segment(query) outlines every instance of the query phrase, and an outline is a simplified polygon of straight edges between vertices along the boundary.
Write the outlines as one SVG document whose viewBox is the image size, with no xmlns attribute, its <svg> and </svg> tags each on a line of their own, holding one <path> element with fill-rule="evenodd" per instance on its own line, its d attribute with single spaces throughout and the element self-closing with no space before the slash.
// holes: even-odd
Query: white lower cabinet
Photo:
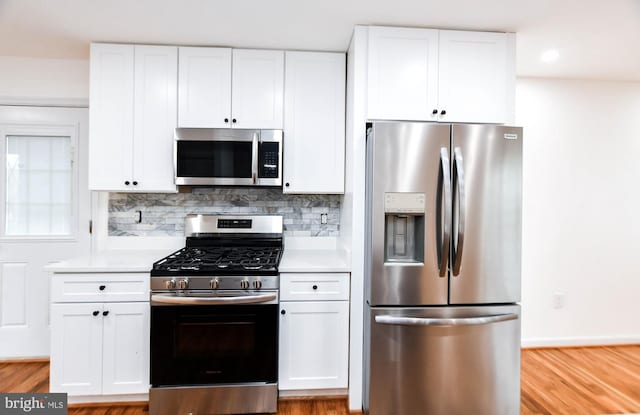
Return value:
<svg viewBox="0 0 640 415">
<path fill-rule="evenodd" d="M 348 298 L 349 274 L 295 274 L 281 274 L 281 289 L 279 343 L 279 390 L 284 391 L 303 391 L 323 389 L 346 389 L 348 385 L 348 346 L 349 324 L 349 305 Z M 286 301 L 294 298 L 297 301 Z M 303 288 L 308 285 L 308 290 Z"/>
<path fill-rule="evenodd" d="M 51 326 L 50 391 L 67 393 L 72 396 L 130 395 L 147 394 L 149 390 L 149 346 L 150 310 L 148 301 L 122 302 L 109 302 L 108 292 L 111 281 L 106 281 L 102 284 L 96 284 L 96 293 L 88 293 L 86 297 L 74 298 L 75 302 L 55 303 L 51 304 Z M 52 291 L 62 292 L 69 284 L 70 274 L 53 278 Z M 104 295 L 105 302 L 95 302 L 95 298 Z M 148 276 L 146 277 L 147 290 L 144 296 L 148 296 Z M 80 282 L 84 276 L 75 276 Z M 94 302 L 82 302 L 83 300 L 92 299 Z"/>
</svg>

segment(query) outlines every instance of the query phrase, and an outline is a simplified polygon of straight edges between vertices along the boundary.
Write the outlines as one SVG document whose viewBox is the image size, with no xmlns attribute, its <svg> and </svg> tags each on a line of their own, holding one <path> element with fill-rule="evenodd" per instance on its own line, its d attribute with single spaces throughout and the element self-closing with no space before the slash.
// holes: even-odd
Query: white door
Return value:
<svg viewBox="0 0 640 415">
<path fill-rule="evenodd" d="M 0 209 L 0 358 L 49 356 L 49 275 L 41 268 L 50 263 L 90 253 L 91 241 L 89 232 L 90 198 L 87 182 L 87 134 L 88 112 L 86 108 L 56 108 L 0 106 Z"/>
<path fill-rule="evenodd" d="M 134 125 L 132 190 L 172 192 L 176 191 L 173 168 L 174 135 L 177 119 L 177 47 L 165 46 L 141 46 L 135 45 L 135 64 Z"/>
<path fill-rule="evenodd" d="M 241 128 L 283 129 L 284 68 L 284 51 L 264 50 L 245 50 L 233 49 L 232 85 L 232 127 Z"/>
<path fill-rule="evenodd" d="M 62 392 L 77 395 L 92 395 L 101 394 L 102 378 L 103 310 L 103 303 L 77 303 L 73 304 L 52 304 L 51 309 L 52 328 L 51 360 L 57 363 L 50 368 L 50 386 L 51 392 Z"/>
<path fill-rule="evenodd" d="M 368 119 L 437 121 L 437 116 L 433 113 L 438 111 L 438 30 L 382 27 L 370 27 L 369 32 L 368 85 Z"/>
<path fill-rule="evenodd" d="M 280 302 L 281 315 L 279 333 L 279 390 L 328 389 L 346 388 L 348 383 L 348 347 L 349 305 L 348 301 L 326 301 L 318 302 L 309 301 L 305 302 Z"/>
<path fill-rule="evenodd" d="M 344 193 L 345 114 L 345 53 L 286 52 L 285 103 L 285 123 L 284 132 L 286 144 L 284 148 L 284 193 L 308 193 L 319 194 Z"/>
<path fill-rule="evenodd" d="M 446 122 L 504 123 L 507 119 L 507 87 L 509 83 L 508 64 L 508 50 L 507 33 L 485 33 L 441 30 L 440 35 L 439 87 L 439 120 Z M 445 114 L 441 114 L 444 109 Z"/>
<path fill-rule="evenodd" d="M 136 302 L 134 303 L 104 303 L 103 319 L 104 323 L 103 370 L 103 385 L 102 394 L 148 393 L 149 388 L 149 368 L 150 310 L 148 302 Z"/>
<path fill-rule="evenodd" d="M 90 97 L 91 141 L 89 150 L 90 168 L 89 186 L 93 190 L 124 191 L 131 190 L 133 179 L 132 166 L 133 162 L 134 102 L 134 45 L 92 44 L 90 51 Z"/>
<path fill-rule="evenodd" d="M 232 53 L 230 48 L 186 47 L 179 47 L 178 90 L 178 127 L 219 128 L 228 128 L 231 124 L 231 57 Z"/>
</svg>

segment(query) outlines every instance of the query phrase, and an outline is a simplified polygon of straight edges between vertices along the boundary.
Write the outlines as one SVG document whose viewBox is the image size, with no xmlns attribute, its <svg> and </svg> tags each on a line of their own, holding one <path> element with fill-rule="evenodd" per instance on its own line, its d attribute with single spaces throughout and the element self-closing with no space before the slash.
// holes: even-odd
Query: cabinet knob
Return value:
<svg viewBox="0 0 640 415">
<path fill-rule="evenodd" d="M 312 288 L 313 290 L 317 290 L 318 288 L 318 286 L 317 285 L 313 285 Z"/>
<path fill-rule="evenodd" d="M 435 115 L 439 112 L 438 111 L 437 109 L 433 109 L 432 114 Z"/>
<path fill-rule="evenodd" d="M 138 182 L 137 181 L 133 181 L 132 183 L 134 186 L 138 185 Z"/>
<path fill-rule="evenodd" d="M 284 310 L 281 310 L 280 314 L 281 312 L 281 315 L 285 315 L 286 314 L 286 310 L 282 309 Z"/>
<path fill-rule="evenodd" d="M 99 310 L 98 312 L 97 310 L 92 312 L 93 316 L 97 316 L 99 314 Z"/>
<path fill-rule="evenodd" d="M 290 185 L 291 184 L 287 182 L 286 184 L 285 182 L 285 187 L 289 187 Z"/>
<path fill-rule="evenodd" d="M 128 186 L 129 184 L 130 186 L 130 181 L 125 181 L 124 184 Z"/>
<path fill-rule="evenodd" d="M 236 123 L 237 121 L 234 117 L 232 120 L 232 123 Z"/>
<path fill-rule="evenodd" d="M 224 118 L 224 123 L 228 123 L 229 121 L 229 119 L 228 118 Z"/>
<path fill-rule="evenodd" d="M 105 311 L 101 314 L 103 314 L 103 316 L 107 316 L 109 313 L 109 311 Z"/>
<path fill-rule="evenodd" d="M 446 115 L 446 110 L 442 110 L 440 113 L 440 115 Z"/>
<path fill-rule="evenodd" d="M 100 285 L 99 288 L 100 291 L 104 291 L 106 287 L 106 285 Z"/>
</svg>

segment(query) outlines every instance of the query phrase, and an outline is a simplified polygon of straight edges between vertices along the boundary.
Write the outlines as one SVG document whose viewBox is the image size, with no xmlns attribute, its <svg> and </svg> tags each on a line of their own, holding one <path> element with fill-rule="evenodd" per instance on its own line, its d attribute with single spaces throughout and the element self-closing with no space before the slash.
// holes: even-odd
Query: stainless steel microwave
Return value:
<svg viewBox="0 0 640 415">
<path fill-rule="evenodd" d="M 175 185 L 224 185 L 257 186 L 282 186 L 282 150 L 283 134 L 282 130 L 217 129 L 203 128 L 176 128 L 174 153 L 175 163 Z"/>
</svg>

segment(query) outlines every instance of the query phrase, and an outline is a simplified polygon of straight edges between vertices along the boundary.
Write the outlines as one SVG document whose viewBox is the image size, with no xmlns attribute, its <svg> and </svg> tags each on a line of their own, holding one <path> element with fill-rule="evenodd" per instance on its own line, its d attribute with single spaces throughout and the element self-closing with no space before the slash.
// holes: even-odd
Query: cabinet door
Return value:
<svg viewBox="0 0 640 415">
<path fill-rule="evenodd" d="M 178 107 L 178 127 L 218 128 L 230 126 L 231 110 L 231 48 L 179 47 Z"/>
<path fill-rule="evenodd" d="M 369 32 L 368 82 L 368 119 L 417 120 L 434 121 L 438 118 L 432 112 L 438 109 L 437 101 L 438 95 L 438 30 L 379 27 L 370 27 Z"/>
<path fill-rule="evenodd" d="M 345 112 L 345 54 L 339 53 L 286 52 L 285 84 L 284 167 L 284 193 L 344 193 Z"/>
<path fill-rule="evenodd" d="M 256 50 L 243 50 L 233 49 L 232 110 L 233 128 L 244 128 L 283 129 L 284 65 L 284 51 Z"/>
<path fill-rule="evenodd" d="M 148 302 L 140 302 L 138 303 L 105 303 L 103 312 L 108 313 L 104 318 L 103 383 L 102 394 L 122 394 L 147 393 L 149 388 L 149 325 L 150 315 Z"/>
<path fill-rule="evenodd" d="M 90 60 L 89 153 L 89 190 L 105 190 L 118 191 L 127 190 L 131 187 L 132 177 L 134 81 L 134 45 L 92 44 Z M 126 185 L 127 180 L 130 184 Z"/>
<path fill-rule="evenodd" d="M 177 108 L 177 48 L 168 46 L 135 46 L 135 62 L 134 127 L 134 134 L 132 190 L 149 191 L 175 192 L 173 161 L 174 130 L 176 126 Z"/>
<path fill-rule="evenodd" d="M 347 388 L 348 378 L 348 324 L 349 310 L 347 301 L 323 302 L 280 302 L 281 313 L 279 341 L 279 390 L 324 389 Z"/>
<path fill-rule="evenodd" d="M 446 111 L 446 115 L 440 117 L 440 121 L 457 122 L 505 123 L 507 119 L 508 91 L 509 85 L 514 85 L 515 78 L 510 61 L 515 57 L 509 50 L 508 35 L 503 33 L 490 33 L 442 30 L 440 34 L 439 87 L 439 108 Z"/>
<path fill-rule="evenodd" d="M 84 303 L 80 304 L 52 304 L 51 309 L 51 344 L 50 367 L 50 392 L 62 392 L 74 395 L 92 395 L 101 393 L 102 375 L 102 334 L 103 306 L 99 303 Z"/>
</svg>

